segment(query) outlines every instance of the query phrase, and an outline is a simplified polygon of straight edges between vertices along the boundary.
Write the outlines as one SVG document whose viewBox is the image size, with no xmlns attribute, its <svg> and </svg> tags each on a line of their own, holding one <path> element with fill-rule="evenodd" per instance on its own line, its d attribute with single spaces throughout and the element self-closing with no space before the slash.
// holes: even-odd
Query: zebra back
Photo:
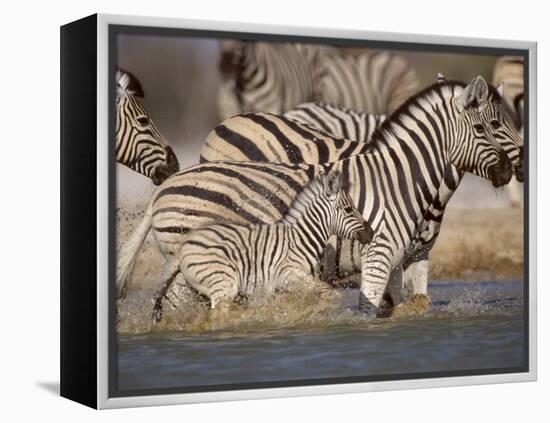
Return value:
<svg viewBox="0 0 550 423">
<path fill-rule="evenodd" d="M 236 116 L 226 120 L 216 127 L 207 137 L 201 152 L 201 162 L 208 162 L 229 160 L 234 161 L 247 161 L 293 163 L 323 163 L 332 162 L 358 154 L 364 153 L 368 148 L 366 144 L 335 137 L 332 133 L 328 134 L 310 124 L 300 123 L 293 119 L 275 115 L 262 113 L 251 113 Z M 350 115 L 351 119 L 347 120 L 334 116 L 331 122 L 325 120 L 325 127 L 331 124 L 336 132 L 336 126 L 342 130 L 342 123 L 353 127 L 356 133 L 373 132 L 373 122 L 379 119 L 364 115 L 368 118 L 362 120 L 356 119 L 357 116 Z M 329 108 L 320 108 L 325 114 Z M 299 116 L 303 112 L 302 108 L 295 116 Z M 345 112 L 339 115 L 344 116 Z"/>
<path fill-rule="evenodd" d="M 376 128 L 385 120 L 387 116 L 361 112 L 332 105 L 325 103 L 304 103 L 291 110 L 284 113 L 284 117 L 320 130 L 336 138 L 342 138 L 354 141 L 368 143 Z"/>
<path fill-rule="evenodd" d="M 416 73 L 402 57 L 391 53 L 381 52 L 379 53 L 365 53 L 357 55 L 325 57 L 323 63 L 323 75 L 316 90 L 318 94 L 317 100 L 347 108 L 375 114 L 390 114 L 420 89 L 419 82 Z"/>
<path fill-rule="evenodd" d="M 281 113 L 292 108 L 301 103 L 314 99 L 314 83 L 317 77 L 320 57 L 329 53 L 332 49 L 327 47 L 305 44 L 232 41 L 223 42 L 221 46 L 222 51 L 220 65 L 222 80 L 218 95 L 218 109 L 219 115 L 222 120 L 240 113 L 253 112 Z"/>
</svg>

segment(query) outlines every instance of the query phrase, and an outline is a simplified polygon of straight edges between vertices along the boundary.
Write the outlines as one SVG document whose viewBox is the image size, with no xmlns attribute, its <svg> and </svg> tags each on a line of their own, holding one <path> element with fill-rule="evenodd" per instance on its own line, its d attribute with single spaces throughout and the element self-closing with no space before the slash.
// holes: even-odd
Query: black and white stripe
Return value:
<svg viewBox="0 0 550 423">
<path fill-rule="evenodd" d="M 222 46 L 222 55 L 220 66 L 222 81 L 218 96 L 218 109 L 221 120 L 241 113 L 258 112 L 281 114 L 305 102 L 324 102 L 365 112 L 383 114 L 391 112 L 420 88 L 416 73 L 401 56 L 385 52 L 350 55 L 342 55 L 338 49 L 332 47 L 312 44 L 223 41 Z"/>
<path fill-rule="evenodd" d="M 376 52 L 342 56 L 332 56 L 324 58 L 322 66 L 322 75 L 315 90 L 320 94 L 316 100 L 355 110 L 378 114 L 390 114 L 394 111 L 404 102 L 418 91 L 420 87 L 417 74 L 402 56 L 386 52 Z"/>
<path fill-rule="evenodd" d="M 498 86 L 503 85 L 502 96 L 509 112 L 518 130 L 522 130 L 524 119 L 524 59 L 520 56 L 505 56 L 498 59 L 495 65 L 493 73 L 493 85 Z"/>
<path fill-rule="evenodd" d="M 335 54 L 336 50 L 332 48 L 316 45 L 289 43 L 278 43 L 226 40 L 221 43 L 221 59 L 219 68 L 222 78 L 220 89 L 218 95 L 218 109 L 219 115 L 222 120 L 235 115 L 248 112 L 256 112 L 279 113 L 291 109 L 301 103 L 311 101 L 314 97 L 315 82 L 318 78 L 320 58 L 329 55 Z"/>
<path fill-rule="evenodd" d="M 201 161 L 231 160 L 319 164 L 339 160 L 368 151 L 368 145 L 333 138 L 342 136 L 354 140 L 368 142 L 376 126 L 383 120 L 383 116 L 360 113 L 328 105 L 307 103 L 294 110 L 288 112 L 283 115 L 299 121 L 303 124 L 292 126 L 284 117 L 261 114 L 249 114 L 235 117 L 223 122 L 208 136 L 201 157 Z M 516 134 L 510 122 L 501 118 L 500 95 L 495 89 L 490 88 L 491 100 L 483 110 L 482 116 L 485 123 L 510 160 L 515 165 L 517 178 L 522 178 L 522 142 Z M 334 280 L 347 276 L 358 269 L 354 256 L 353 246 L 339 244 L 330 246 L 334 252 L 324 263 L 325 279 Z M 430 213 L 434 218 L 423 232 L 438 234 L 445 207 L 452 194 L 461 182 L 462 174 L 454 169 L 449 169 L 446 179 Z M 403 278 L 403 288 L 411 294 L 426 294 L 427 284 L 427 264 L 417 263 L 426 259 L 428 250 L 421 254 L 414 254 L 415 261 L 408 260 Z M 438 83 L 448 83 L 440 73 L 438 77 Z M 423 268 L 423 275 L 419 275 L 415 268 Z"/>
<path fill-rule="evenodd" d="M 226 306 L 238 297 L 250 297 L 257 294 L 270 295 L 280 288 L 290 289 L 297 284 L 303 284 L 307 277 L 315 273 L 328 240 L 332 235 L 355 240 L 363 245 L 370 241 L 373 230 L 368 226 L 354 206 L 349 196 L 343 188 L 341 174 L 331 173 L 317 178 L 307 185 L 292 203 L 285 217 L 279 223 L 248 225 L 229 223 L 221 223 L 209 225 L 193 230 L 184 238 L 178 255 L 168 261 L 163 272 L 164 278 L 159 281 L 153 316 L 155 322 L 161 319 L 163 298 L 175 277 L 181 272 L 186 284 L 209 299 L 212 309 Z"/>
<path fill-rule="evenodd" d="M 325 103 L 304 103 L 292 110 L 286 112 L 282 115 L 284 117 L 320 130 L 336 138 L 341 138 L 353 141 L 366 143 L 369 142 L 376 128 L 385 120 L 386 116 L 382 114 L 377 114 L 361 112 Z"/>
<path fill-rule="evenodd" d="M 354 155 L 363 153 L 367 148 L 366 143 L 360 143 L 339 137 L 338 133 L 345 132 L 351 135 L 374 132 L 375 122 L 383 119 L 364 114 L 364 120 L 355 119 L 355 114 L 347 121 L 338 117 L 334 117 L 329 121 L 325 115 L 324 125 L 313 126 L 307 123 L 300 123 L 295 120 L 301 116 L 290 113 L 293 118 L 263 113 L 249 113 L 229 118 L 217 126 L 207 137 L 201 151 L 200 162 L 224 161 L 228 160 L 237 161 L 277 162 L 286 163 L 324 163 L 336 161 Z M 341 125 L 348 123 L 354 128 L 348 128 Z M 322 107 L 314 106 L 320 110 L 327 110 Z M 326 133 L 330 129 L 335 131 L 331 133 Z"/>
<path fill-rule="evenodd" d="M 179 170 L 178 160 L 167 142 L 158 130 L 145 109 L 139 102 L 138 97 L 144 97 L 144 92 L 138 80 L 130 73 L 121 69 L 117 69 L 116 77 L 116 161 L 152 179 L 155 185 L 159 185 L 169 176 Z"/>
<path fill-rule="evenodd" d="M 366 309 L 373 310 L 377 308 L 386 289 L 392 269 L 433 243 L 435 234 L 424 233 L 427 222 L 438 218 L 429 214 L 439 196 L 442 185 L 448 182 L 449 169 L 459 172 L 471 172 L 490 180 L 496 187 L 507 183 L 512 176 L 512 165 L 483 120 L 483 111 L 491 105 L 487 83 L 478 76 L 466 87 L 456 83 L 435 84 L 410 99 L 382 124 L 375 134 L 367 152 L 327 165 L 221 162 L 199 164 L 179 173 L 164 183 L 154 194 L 144 219 L 120 254 L 117 272 L 117 285 L 123 289 L 138 250 L 151 227 L 163 255 L 168 259 L 179 252 L 179 243 L 189 230 L 214 222 L 227 221 L 238 223 L 269 223 L 277 221 L 287 214 L 290 205 L 301 189 L 319 174 L 328 171 L 341 172 L 353 202 L 375 232 L 372 243 L 362 249 L 361 260 L 362 278 L 361 282 L 362 302 Z"/>
</svg>

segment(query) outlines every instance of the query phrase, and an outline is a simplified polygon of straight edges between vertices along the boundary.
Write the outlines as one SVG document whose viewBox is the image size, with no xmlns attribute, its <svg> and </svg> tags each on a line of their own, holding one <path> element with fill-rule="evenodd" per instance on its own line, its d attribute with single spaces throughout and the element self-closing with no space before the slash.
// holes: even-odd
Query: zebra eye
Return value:
<svg viewBox="0 0 550 423">
<path fill-rule="evenodd" d="M 483 134 L 484 130 L 484 128 L 482 124 L 475 124 L 474 126 L 473 124 L 474 131 L 478 134 Z"/>
<path fill-rule="evenodd" d="M 147 126 L 149 123 L 149 119 L 146 117 L 145 116 L 137 118 L 137 122 L 142 126 Z"/>
<path fill-rule="evenodd" d="M 490 123 L 493 129 L 498 129 L 502 126 L 500 122 L 497 120 L 492 120 L 491 123 Z"/>
<path fill-rule="evenodd" d="M 353 208 L 351 206 L 348 206 L 344 207 L 344 212 L 347 213 L 351 213 L 353 212 Z"/>
</svg>

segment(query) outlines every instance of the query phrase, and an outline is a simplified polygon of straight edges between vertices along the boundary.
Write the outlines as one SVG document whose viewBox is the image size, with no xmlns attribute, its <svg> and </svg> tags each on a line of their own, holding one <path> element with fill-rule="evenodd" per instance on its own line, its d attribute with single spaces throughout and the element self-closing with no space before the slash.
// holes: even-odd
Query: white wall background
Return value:
<svg viewBox="0 0 550 423">
<path fill-rule="evenodd" d="M 526 0 L 520 2 L 464 0 L 459 2 L 390 0 L 376 1 L 299 2 L 295 0 L 255 1 L 236 0 L 215 2 L 210 0 L 193 1 L 88 0 L 84 1 L 3 2 L 0 75 L 2 99 L 2 199 L 0 207 L 2 227 L 2 258 L 1 277 L 3 292 L 1 300 L 0 419 L 4 421 L 148 421 L 237 421 L 241 422 L 300 421 L 334 422 L 353 421 L 467 422 L 486 421 L 542 421 L 548 419 L 549 365 L 548 331 L 549 309 L 544 302 L 550 298 L 548 287 L 549 272 L 543 265 L 550 251 L 544 240 L 550 233 L 545 217 L 550 211 L 550 200 L 545 190 L 550 177 L 550 167 L 541 165 L 550 158 L 548 140 L 550 133 L 545 117 L 550 109 L 548 75 L 550 71 L 548 13 L 545 2 Z M 539 42 L 539 217 L 539 382 L 532 383 L 363 394 L 112 411 L 97 413 L 58 397 L 54 392 L 59 380 L 59 47 L 59 25 L 98 11 L 103 12 L 355 29 L 495 38 L 535 40 Z"/>
</svg>

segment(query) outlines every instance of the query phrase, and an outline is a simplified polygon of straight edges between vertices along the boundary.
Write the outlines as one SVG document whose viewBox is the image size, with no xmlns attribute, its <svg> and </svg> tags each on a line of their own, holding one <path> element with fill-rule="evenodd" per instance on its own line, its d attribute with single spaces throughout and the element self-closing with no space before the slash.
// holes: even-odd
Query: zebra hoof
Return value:
<svg viewBox="0 0 550 423">
<path fill-rule="evenodd" d="M 393 316 L 394 308 L 394 303 L 393 299 L 390 294 L 386 292 L 383 297 L 379 308 L 377 313 L 377 317 L 380 318 L 388 318 Z"/>
<path fill-rule="evenodd" d="M 427 295 L 421 294 L 415 294 L 407 301 L 396 306 L 393 312 L 392 317 L 402 318 L 403 317 L 408 317 L 421 316 L 427 313 L 429 309 L 430 299 Z"/>
<path fill-rule="evenodd" d="M 155 324 L 159 323 L 162 319 L 163 315 L 162 302 L 162 298 L 160 298 L 155 301 L 152 314 L 152 320 L 153 324 Z"/>
<path fill-rule="evenodd" d="M 360 291 L 359 300 L 359 310 L 360 312 L 368 317 L 376 317 L 377 311 L 377 307 L 361 292 Z"/>
</svg>

